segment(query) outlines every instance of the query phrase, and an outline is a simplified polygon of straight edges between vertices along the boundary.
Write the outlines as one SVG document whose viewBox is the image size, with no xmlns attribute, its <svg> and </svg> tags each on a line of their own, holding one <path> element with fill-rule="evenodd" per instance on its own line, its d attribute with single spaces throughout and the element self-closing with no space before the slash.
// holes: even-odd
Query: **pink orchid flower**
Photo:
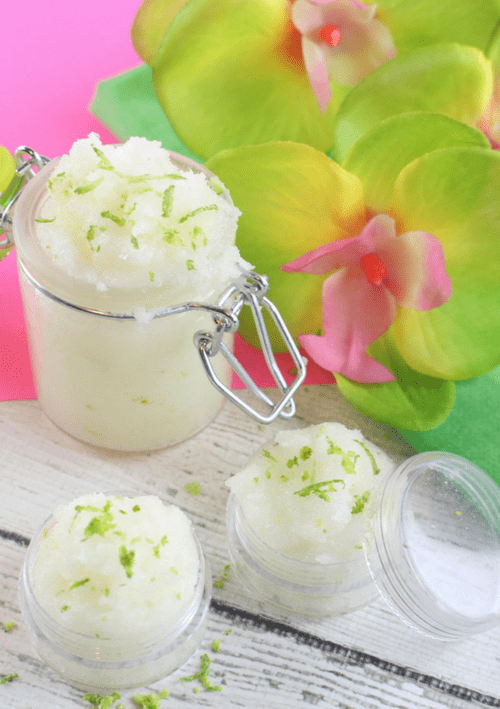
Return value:
<svg viewBox="0 0 500 709">
<path fill-rule="evenodd" d="M 302 53 L 307 74 L 321 111 L 324 112 L 331 98 L 330 79 L 347 86 L 353 86 L 384 62 L 396 55 L 395 46 L 389 29 L 380 21 L 375 18 L 376 5 L 369 5 L 357 0 L 295 0 L 292 6 L 292 20 L 297 30 L 301 33 Z"/>
<path fill-rule="evenodd" d="M 308 334 L 299 336 L 299 341 L 311 358 L 324 369 L 341 374 L 355 381 L 366 383 L 393 381 L 394 377 L 390 371 L 366 353 L 366 348 L 388 330 L 396 316 L 399 307 L 422 311 L 430 310 L 443 304 L 451 297 L 451 282 L 445 270 L 445 261 L 441 243 L 434 235 L 421 231 L 410 231 L 397 236 L 394 220 L 384 213 L 372 218 L 358 236 L 338 240 L 324 245 L 283 266 L 284 271 L 320 274 L 335 270 L 324 282 L 322 294 L 324 336 Z"/>
</svg>

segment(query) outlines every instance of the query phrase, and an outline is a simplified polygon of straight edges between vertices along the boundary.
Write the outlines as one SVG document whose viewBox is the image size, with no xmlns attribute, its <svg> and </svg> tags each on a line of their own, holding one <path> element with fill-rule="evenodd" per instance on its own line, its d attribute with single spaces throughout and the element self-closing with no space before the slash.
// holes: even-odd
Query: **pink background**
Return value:
<svg viewBox="0 0 500 709">
<path fill-rule="evenodd" d="M 130 29 L 141 0 L 87 0 L 83 3 L 55 0 L 6 2 L 2 8 L 2 50 L 3 64 L 0 106 L 0 143 L 13 152 L 21 145 L 28 145 L 44 156 L 55 157 L 68 151 L 74 141 L 87 136 L 92 131 L 98 132 L 104 142 L 117 142 L 113 135 L 88 111 L 97 82 L 137 66 L 141 63 L 130 41 Z M 35 398 L 15 266 L 15 253 L 0 262 L 0 400 Z M 235 351 L 261 386 L 269 386 L 274 382 L 265 371 L 261 355 L 238 340 Z M 309 365 L 307 383 L 329 383 L 334 377 L 313 365 Z M 293 365 L 289 356 L 280 356 L 278 360 L 286 373 Z"/>
</svg>

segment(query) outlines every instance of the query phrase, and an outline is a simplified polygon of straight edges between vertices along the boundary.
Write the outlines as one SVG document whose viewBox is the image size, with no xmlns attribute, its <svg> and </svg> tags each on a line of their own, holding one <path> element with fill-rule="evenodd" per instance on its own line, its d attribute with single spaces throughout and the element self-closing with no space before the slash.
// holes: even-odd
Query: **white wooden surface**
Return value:
<svg viewBox="0 0 500 709">
<path fill-rule="evenodd" d="M 442 707 L 500 707 L 500 628 L 459 643 L 445 643 L 426 638 L 406 627 L 380 600 L 351 615 L 313 620 L 281 615 L 253 600 L 231 575 L 223 590 L 215 588 L 207 635 L 201 649 L 181 670 L 148 688 L 121 691 L 124 708 L 133 708 L 132 695 L 168 688 L 172 694 L 161 705 L 172 709 L 191 706 L 287 709 L 311 706 L 336 709 L 435 709 Z M 171 449 L 149 454 L 120 454 L 94 449 L 70 438 L 47 419 L 36 402 L 0 402 L 0 624 L 14 620 L 18 625 L 8 633 L 0 631 L 0 676 L 18 672 L 19 678 L 0 686 L 0 709 L 74 709 L 87 706 L 81 690 L 73 688 L 38 660 L 19 610 L 17 581 L 30 536 L 58 504 L 89 490 L 128 489 L 157 494 L 178 504 L 191 516 L 217 579 L 228 560 L 225 544 L 226 479 L 244 465 L 250 455 L 280 428 L 299 427 L 334 419 L 358 429 L 398 460 L 414 453 L 395 431 L 362 417 L 339 396 L 335 387 L 318 386 L 304 388 L 297 394 L 298 416 L 291 422 L 279 421 L 264 430 L 228 403 L 214 424 L 190 441 Z M 207 652 L 212 659 L 210 681 L 224 686 L 223 692 L 193 692 L 193 683 L 180 683 L 180 678 L 199 670 L 201 653 Z M 201 482 L 201 494 L 194 498 L 183 487 L 192 480 Z M 220 637 L 220 652 L 216 655 L 209 644 Z"/>
</svg>

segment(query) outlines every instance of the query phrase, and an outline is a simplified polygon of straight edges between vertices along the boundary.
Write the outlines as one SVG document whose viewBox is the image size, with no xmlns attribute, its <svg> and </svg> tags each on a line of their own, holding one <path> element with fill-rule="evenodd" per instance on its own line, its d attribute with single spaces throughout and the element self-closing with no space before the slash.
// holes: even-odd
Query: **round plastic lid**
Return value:
<svg viewBox="0 0 500 709">
<path fill-rule="evenodd" d="M 500 488 L 483 470 L 462 457 L 444 452 L 429 452 L 416 455 L 401 464 L 390 474 L 384 477 L 372 493 L 364 548 L 369 567 L 378 589 L 391 608 L 411 627 L 428 635 L 445 640 L 454 640 L 490 629 L 500 622 Z"/>
</svg>

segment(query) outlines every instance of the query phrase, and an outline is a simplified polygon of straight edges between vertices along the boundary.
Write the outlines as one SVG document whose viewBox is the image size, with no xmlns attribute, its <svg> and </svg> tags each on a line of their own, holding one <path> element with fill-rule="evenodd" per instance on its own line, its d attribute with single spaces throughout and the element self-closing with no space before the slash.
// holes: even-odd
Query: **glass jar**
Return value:
<svg viewBox="0 0 500 709">
<path fill-rule="evenodd" d="M 58 159 L 49 162 L 25 147 L 20 154 L 36 155 L 17 169 L 27 180 L 1 215 L 4 229 L 10 225 L 17 249 L 21 289 L 35 386 L 42 409 L 56 425 L 76 438 L 100 447 L 123 451 L 146 451 L 171 446 L 192 436 L 208 425 L 218 415 L 226 396 L 252 416 L 256 413 L 230 391 L 231 368 L 236 369 L 250 389 L 253 383 L 231 355 L 233 334 L 238 328 L 238 315 L 250 292 L 260 288 L 263 277 L 247 273 L 236 283 L 213 283 L 213 292 L 171 292 L 166 288 L 110 288 L 102 293 L 94 285 L 70 276 L 49 259 L 36 236 L 36 220 L 50 196 L 46 185 L 57 166 Z M 271 411 L 270 415 L 255 414 L 257 420 L 266 423 L 278 416 L 291 417 L 295 412 L 292 395 L 305 377 L 305 365 L 287 330 L 286 341 L 298 370 L 295 382 L 288 388 L 270 353 L 274 375 L 285 398 L 276 405 L 254 387 L 253 392 Z M 193 161 L 171 153 L 171 158 L 180 169 L 204 173 L 212 179 L 212 173 Z M 258 297 L 259 303 L 266 305 L 267 280 Z M 32 163 L 41 168 L 37 174 L 24 168 Z M 257 306 L 252 306 L 254 317 L 262 317 Z M 11 244 L 8 233 L 0 246 Z M 232 202 L 226 189 L 222 195 Z M 9 214 L 15 204 L 14 216 Z"/>
<path fill-rule="evenodd" d="M 69 628 L 60 620 L 50 614 L 41 602 L 36 583 L 36 565 L 41 543 L 57 522 L 52 515 L 39 527 L 29 545 L 19 582 L 19 594 L 21 610 L 32 634 L 35 648 L 41 659 L 73 685 L 87 690 L 116 689 L 146 685 L 164 677 L 183 665 L 197 650 L 205 634 L 211 595 L 212 581 L 209 563 L 194 533 L 192 533 L 197 554 L 198 572 L 193 596 L 184 603 L 183 612 L 173 621 L 155 617 L 140 625 L 139 630 L 127 629 L 127 617 L 119 631 L 112 630 L 106 633 L 107 637 L 88 631 L 84 615 L 78 618 L 81 623 L 81 631 Z M 138 494 L 121 492 L 109 494 L 135 498 Z"/>
<path fill-rule="evenodd" d="M 500 622 L 500 489 L 486 473 L 465 458 L 446 452 L 428 452 L 411 457 L 379 480 L 372 491 L 360 533 L 364 554 L 340 564 L 305 563 L 276 552 L 261 540 L 249 526 L 234 495 L 230 495 L 227 510 L 228 545 L 232 563 L 243 584 L 257 597 L 288 612 L 315 615 L 347 613 L 368 603 L 380 593 L 398 616 L 415 630 L 442 640 L 455 640 L 490 629 Z"/>
</svg>

